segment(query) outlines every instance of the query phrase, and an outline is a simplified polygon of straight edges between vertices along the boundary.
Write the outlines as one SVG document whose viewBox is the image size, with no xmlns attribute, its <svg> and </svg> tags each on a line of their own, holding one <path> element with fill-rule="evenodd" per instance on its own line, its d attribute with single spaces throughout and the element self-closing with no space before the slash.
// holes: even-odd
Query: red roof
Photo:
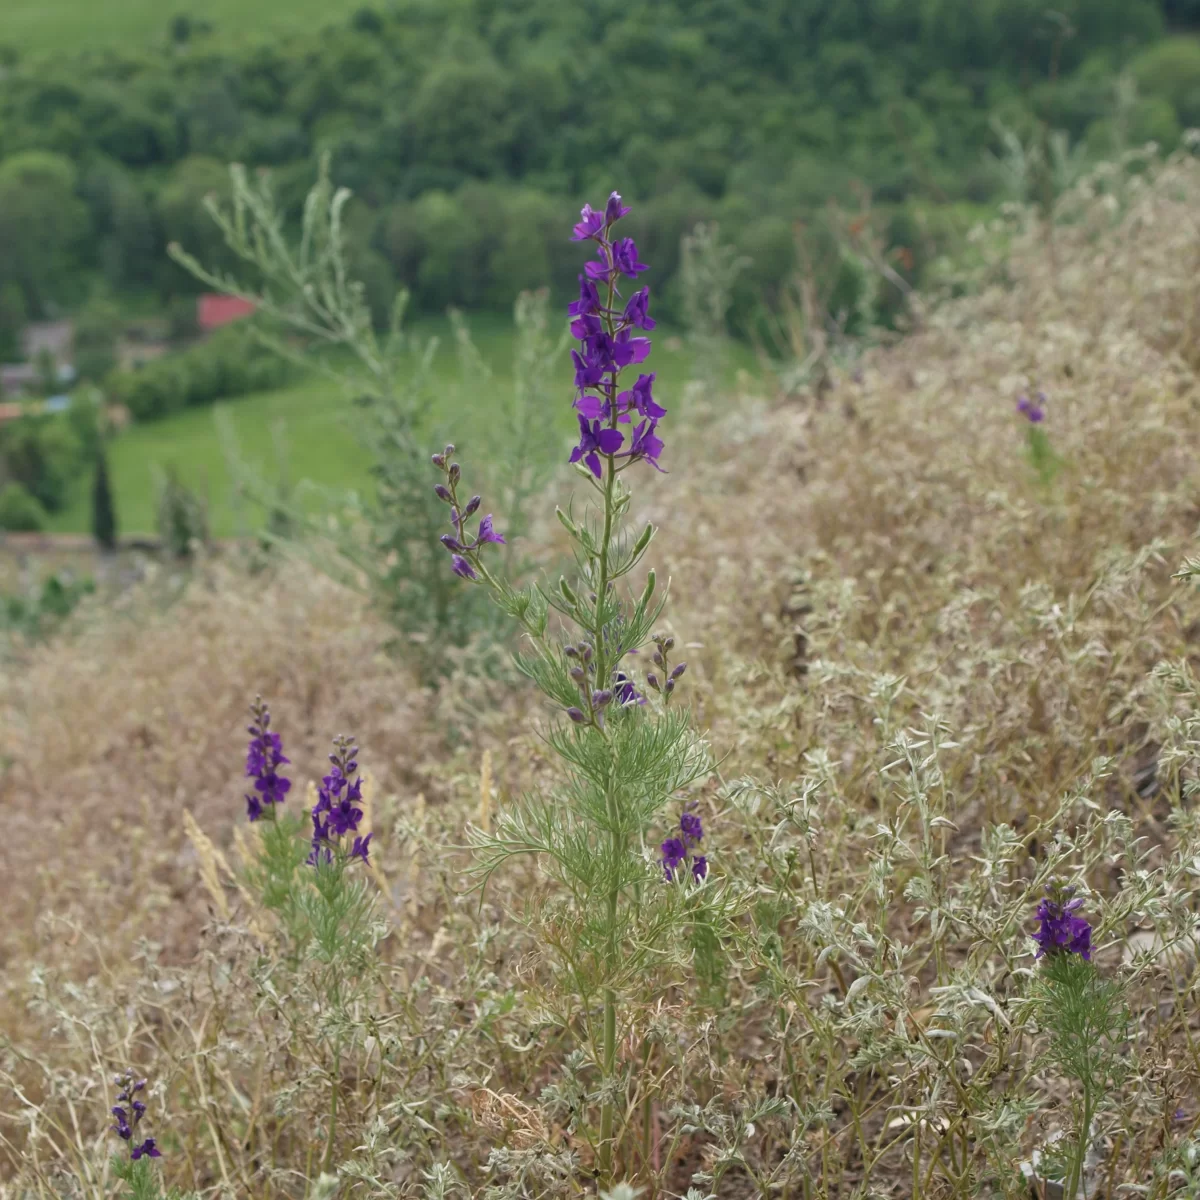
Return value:
<svg viewBox="0 0 1200 1200">
<path fill-rule="evenodd" d="M 197 307 L 197 323 L 202 330 L 212 330 L 253 314 L 256 309 L 254 302 L 237 297 L 214 294 L 204 294 L 199 297 Z"/>
</svg>

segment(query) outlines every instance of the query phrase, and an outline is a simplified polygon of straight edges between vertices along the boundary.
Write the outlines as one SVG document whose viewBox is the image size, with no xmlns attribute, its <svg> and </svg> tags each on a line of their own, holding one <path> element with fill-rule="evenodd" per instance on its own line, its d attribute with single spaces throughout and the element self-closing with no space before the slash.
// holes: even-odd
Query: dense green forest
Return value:
<svg viewBox="0 0 1200 1200">
<path fill-rule="evenodd" d="M 351 231 L 356 263 L 381 314 L 398 281 L 410 286 L 417 309 L 507 308 L 520 288 L 572 285 L 578 258 L 563 232 L 575 207 L 618 186 L 636 203 L 633 232 L 653 268 L 661 312 L 676 310 L 680 235 L 701 219 L 715 219 L 751 263 L 741 282 L 744 297 L 768 297 L 793 267 L 797 218 L 819 226 L 828 200 L 858 206 L 865 188 L 910 280 L 979 210 L 1004 198 L 1014 185 L 997 160 L 1004 127 L 1026 142 L 1047 129 L 1063 130 L 1081 153 L 1098 157 L 1152 138 L 1169 146 L 1200 117 L 1200 45 L 1187 31 L 1200 20 L 1200 0 L 631 0 L 618 7 L 591 0 L 398 0 L 360 9 L 348 22 L 287 40 L 234 40 L 185 15 L 174 17 L 151 45 L 28 57 L 6 47 L 0 69 L 0 343 L 23 320 L 117 299 L 126 311 L 186 301 L 195 285 L 164 253 L 172 239 L 216 266 L 224 260 L 222 241 L 200 204 L 205 194 L 224 190 L 231 159 L 272 170 L 278 196 L 295 213 L 324 150 L 332 155 L 334 178 L 356 192 Z"/>
</svg>

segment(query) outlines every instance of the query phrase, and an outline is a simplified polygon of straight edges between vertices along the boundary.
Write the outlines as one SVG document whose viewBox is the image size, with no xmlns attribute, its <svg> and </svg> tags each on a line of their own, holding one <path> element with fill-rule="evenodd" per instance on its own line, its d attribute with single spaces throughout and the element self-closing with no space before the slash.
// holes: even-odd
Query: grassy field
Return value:
<svg viewBox="0 0 1200 1200">
<path fill-rule="evenodd" d="M 249 4 L 233 0 L 190 0 L 169 5 L 155 0 L 4 0 L 0 7 L 0 41 L 32 55 L 77 46 L 100 48 L 130 43 L 141 44 L 165 34 L 172 18 L 179 14 L 210 22 L 215 36 L 235 35 L 240 38 L 315 28 L 344 19 L 360 6 L 359 0 L 256 0 Z"/>
<path fill-rule="evenodd" d="M 306 480 L 325 486 L 368 491 L 371 485 L 364 468 L 363 452 L 352 425 L 355 414 L 349 397 L 339 385 L 315 374 L 288 389 L 239 398 L 221 406 L 229 414 L 243 456 L 275 477 L 279 466 L 272 428 L 283 421 L 290 482 Z M 115 489 L 118 519 L 123 534 L 153 532 L 156 470 L 174 467 L 184 481 L 207 497 L 214 535 L 242 534 L 232 493 L 231 478 L 213 409 L 204 406 L 161 421 L 133 426 L 115 439 L 110 448 L 110 471 Z M 422 334 L 441 337 L 437 369 L 444 382 L 445 410 L 431 416 L 431 445 L 445 426 L 465 430 L 485 423 L 491 398 L 464 384 L 446 324 L 428 323 L 419 327 Z M 478 318 L 470 323 L 475 343 L 503 386 L 507 383 L 512 350 L 511 327 L 501 319 Z M 659 338 L 650 365 L 659 373 L 660 392 L 668 408 L 677 403 L 688 373 L 686 356 L 669 337 Z M 48 527 L 55 532 L 82 532 L 90 528 L 90 480 L 81 480 L 69 506 L 55 516 Z M 730 371 L 754 366 L 750 350 L 736 346 L 731 355 Z M 563 403 L 570 401 L 570 365 L 565 355 L 562 362 Z M 564 448 L 570 426 L 564 424 Z"/>
</svg>

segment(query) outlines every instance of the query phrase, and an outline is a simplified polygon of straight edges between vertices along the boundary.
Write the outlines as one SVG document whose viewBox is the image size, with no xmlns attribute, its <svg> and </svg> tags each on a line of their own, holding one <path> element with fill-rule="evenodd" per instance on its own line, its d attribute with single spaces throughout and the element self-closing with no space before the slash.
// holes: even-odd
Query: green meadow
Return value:
<svg viewBox="0 0 1200 1200">
<path fill-rule="evenodd" d="M 287 476 L 292 485 L 307 481 L 325 488 L 370 492 L 372 483 L 365 469 L 366 458 L 353 425 L 358 412 L 346 387 L 316 372 L 285 389 L 245 396 L 216 406 L 196 408 L 162 420 L 131 425 L 108 444 L 109 464 L 121 534 L 151 533 L 155 527 L 156 475 L 160 470 L 175 468 L 181 479 L 207 499 L 212 530 L 217 537 L 247 533 L 234 492 L 232 477 L 216 417 L 218 410 L 228 414 L 243 460 L 260 466 L 268 478 L 278 478 L 279 460 L 275 430 L 283 425 Z M 466 381 L 460 368 L 448 322 L 426 321 L 417 326 L 422 337 L 439 337 L 436 372 L 442 383 L 443 405 L 427 417 L 432 448 L 444 429 L 454 428 L 485 452 L 495 395 Z M 689 374 L 687 354 L 679 339 L 668 334 L 657 339 L 649 367 L 658 373 L 656 392 L 668 407 L 677 412 Z M 473 341 L 493 372 L 496 389 L 511 385 L 512 325 L 501 318 L 480 318 L 470 322 Z M 47 528 L 57 532 L 82 532 L 90 529 L 90 479 L 81 479 L 66 507 L 52 517 Z M 732 343 L 728 363 L 729 383 L 737 370 L 757 368 L 751 349 Z M 561 361 L 563 410 L 568 408 L 572 393 L 570 360 L 564 352 Z M 570 445 L 570 425 L 562 411 L 545 414 L 547 419 L 562 424 L 564 462 Z M 321 503 L 319 489 L 308 489 L 303 501 L 311 508 Z M 244 513 L 253 524 L 256 514 Z"/>
</svg>

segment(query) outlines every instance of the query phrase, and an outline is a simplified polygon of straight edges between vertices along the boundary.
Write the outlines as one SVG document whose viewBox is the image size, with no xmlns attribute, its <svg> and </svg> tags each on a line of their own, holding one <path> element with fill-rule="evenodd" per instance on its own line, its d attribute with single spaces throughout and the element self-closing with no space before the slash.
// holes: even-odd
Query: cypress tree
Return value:
<svg viewBox="0 0 1200 1200">
<path fill-rule="evenodd" d="M 92 499 L 92 531 L 100 547 L 108 552 L 117 548 L 117 524 L 115 508 L 109 478 L 105 451 L 102 445 L 98 450 Z"/>
</svg>

